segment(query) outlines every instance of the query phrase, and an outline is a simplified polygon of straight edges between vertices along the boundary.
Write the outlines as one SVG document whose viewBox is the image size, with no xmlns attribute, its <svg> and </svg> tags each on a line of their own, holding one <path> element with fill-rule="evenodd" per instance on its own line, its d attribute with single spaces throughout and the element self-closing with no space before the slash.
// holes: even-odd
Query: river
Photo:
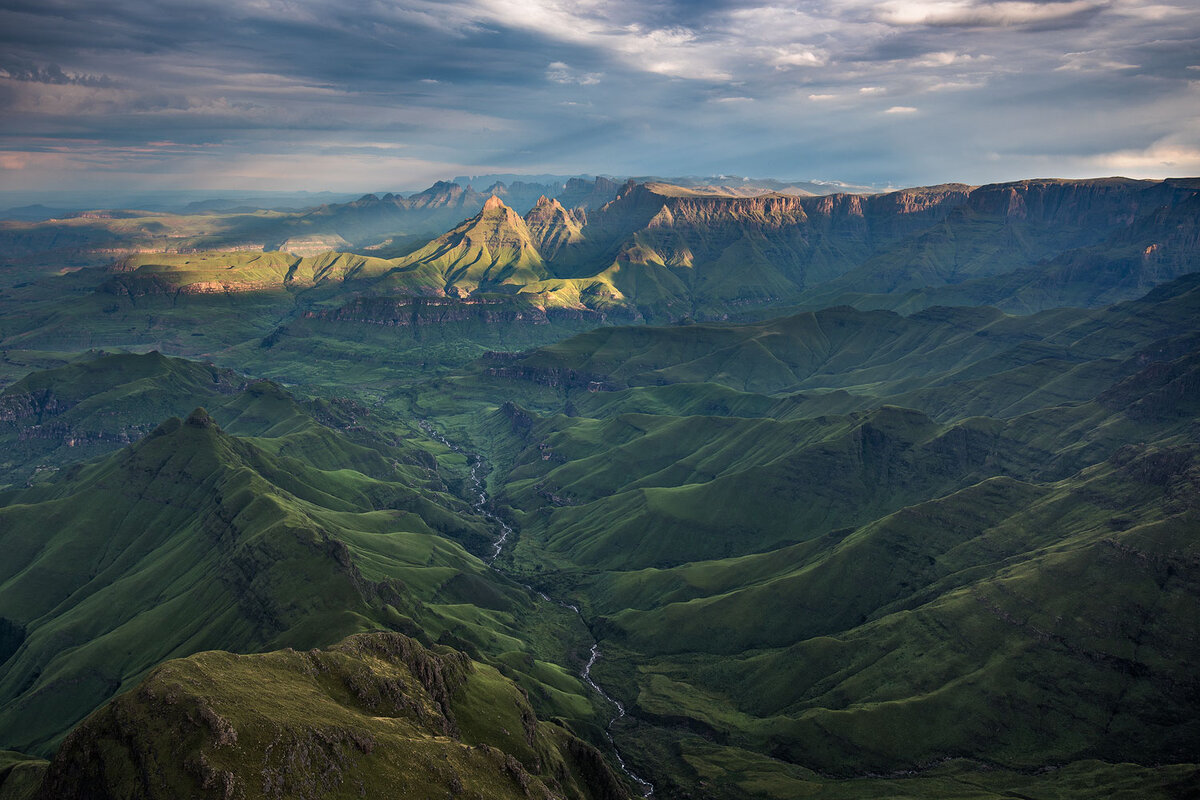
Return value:
<svg viewBox="0 0 1200 800">
<path fill-rule="evenodd" d="M 498 526 L 500 533 L 493 545 L 491 557 L 485 561 L 492 569 L 511 578 L 495 564 L 514 530 L 509 524 L 493 512 L 482 474 L 486 463 L 480 455 L 465 450 L 446 439 L 427 420 L 420 420 L 419 425 L 426 434 L 451 450 L 465 455 L 469 461 L 472 498 L 470 502 L 476 513 Z M 580 671 L 580 676 L 583 682 L 614 708 L 614 713 L 604 730 L 620 768 L 642 791 L 642 796 L 648 798 L 654 795 L 654 785 L 634 772 L 628 767 L 612 734 L 612 725 L 628 714 L 623 704 L 604 690 L 591 675 L 592 667 L 602 656 L 599 642 L 593 637 L 589 659 Z M 554 603 L 574 612 L 591 635 L 591 628 L 576 605 L 555 599 L 527 584 L 521 583 L 523 587 L 544 601 Z"/>
</svg>

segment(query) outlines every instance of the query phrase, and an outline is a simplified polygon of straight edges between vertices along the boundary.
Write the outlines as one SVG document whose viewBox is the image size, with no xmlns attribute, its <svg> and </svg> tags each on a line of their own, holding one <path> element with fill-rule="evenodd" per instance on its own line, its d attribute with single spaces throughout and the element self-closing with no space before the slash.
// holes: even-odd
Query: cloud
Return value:
<svg viewBox="0 0 1200 800">
<path fill-rule="evenodd" d="M 14 0 L 0 8 L 0 150 L 23 167 L 21 184 L 35 186 L 44 174 L 72 180 L 71 170 L 52 165 L 44 140 L 68 142 L 56 159 L 80 152 L 76 175 L 103 169 L 108 182 L 139 174 L 138 159 L 164 175 L 244 180 L 246 163 L 347 159 L 347 175 L 368 175 L 372 157 L 389 166 L 453 164 L 463 172 L 550 170 L 628 174 L 763 174 L 911 184 L 940 179 L 1014 178 L 1048 168 L 1029 153 L 1057 153 L 1076 170 L 1110 168 L 1087 154 L 1112 154 L 1167 171 L 1169 148 L 1196 144 L 1169 137 L 1200 129 L 1196 55 L 1200 21 L 1185 5 L 1152 0 L 1067 0 L 1056 2 L 961 0 L 798 0 L 373 0 L 350 7 L 327 0 L 132 0 L 98 4 L 82 0 Z M 155 141 L 195 145 L 197 152 L 151 146 Z M 281 167 L 278 176 L 261 180 L 294 181 Z"/>
<path fill-rule="evenodd" d="M 96 87 L 111 86 L 115 83 L 111 78 L 105 75 L 96 75 L 72 73 L 66 73 L 56 64 L 50 64 L 43 66 L 10 63 L 0 68 L 0 78 L 4 78 L 21 81 L 59 85 L 98 86 Z"/>
<path fill-rule="evenodd" d="M 1064 53 L 1061 58 L 1063 63 L 1055 69 L 1059 71 L 1104 71 L 1138 69 L 1139 65 L 1126 63 L 1110 58 L 1104 54 L 1096 51 Z"/>
<path fill-rule="evenodd" d="M 574 84 L 584 86 L 598 84 L 603 76 L 603 73 L 595 72 L 582 72 L 573 69 L 565 63 L 556 61 L 549 64 L 546 71 L 547 80 L 561 84 Z"/>
<path fill-rule="evenodd" d="M 976 55 L 957 52 L 951 50 L 927 53 L 911 61 L 913 67 L 942 68 L 954 65 L 958 66 L 976 64 L 981 62 L 994 60 L 992 56 L 984 54 Z"/>
<path fill-rule="evenodd" d="M 878 18 L 883 22 L 898 26 L 922 25 L 940 27 L 995 28 L 1040 26 L 1080 21 L 1101 11 L 1106 6 L 1087 0 L 1072 0 L 1046 3 L 1014 1 L 994 2 L 971 2 L 967 0 L 893 0 L 879 5 Z"/>
<path fill-rule="evenodd" d="M 1129 174 L 1134 177 L 1145 175 L 1161 175 L 1164 171 L 1178 174 L 1196 175 L 1200 174 L 1200 146 L 1179 144 L 1167 142 L 1158 142 L 1141 149 L 1133 148 L 1082 157 L 1081 160 L 1103 172 L 1115 171 Z"/>
</svg>

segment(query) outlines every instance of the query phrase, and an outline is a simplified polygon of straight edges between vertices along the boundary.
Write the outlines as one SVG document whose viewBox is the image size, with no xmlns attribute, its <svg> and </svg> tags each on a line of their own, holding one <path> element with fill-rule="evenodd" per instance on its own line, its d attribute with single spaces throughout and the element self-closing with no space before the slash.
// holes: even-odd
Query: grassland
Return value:
<svg viewBox="0 0 1200 800">
<path fill-rule="evenodd" d="M 1094 181 L 980 188 L 948 186 L 875 198 L 739 198 L 631 185 L 612 204 L 577 215 L 546 201 L 524 217 L 496 202 L 426 246 L 388 255 L 201 252 L 133 255 L 112 267 L 38 279 L 0 292 L 0 642 L 0 747 L 0 797 L 63 796 L 86 782 L 122 797 L 143 773 L 161 795 L 393 792 L 621 796 L 606 730 L 614 709 L 578 677 L 594 642 L 601 648 L 590 675 L 631 712 L 610 725 L 616 747 L 661 797 L 1187 797 L 1199 786 L 1195 626 L 1198 607 L 1200 292 L 1194 269 L 1191 183 Z M 737 323 L 791 303 L 854 302 Z M 493 569 L 487 563 L 501 518 L 515 530 Z M 1148 204 L 1121 229 L 1103 221 L 1133 202 Z M 319 709 L 328 726 L 301 719 L 300 706 Z M 352 212 L 382 213 L 379 197 Z"/>
</svg>

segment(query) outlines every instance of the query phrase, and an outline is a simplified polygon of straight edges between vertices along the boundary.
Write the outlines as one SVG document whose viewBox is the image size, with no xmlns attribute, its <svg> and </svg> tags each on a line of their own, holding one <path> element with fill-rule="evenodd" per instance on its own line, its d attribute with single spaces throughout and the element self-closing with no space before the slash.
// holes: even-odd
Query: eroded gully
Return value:
<svg viewBox="0 0 1200 800">
<path fill-rule="evenodd" d="M 492 511 L 484 481 L 481 473 L 485 463 L 481 456 L 464 450 L 443 437 L 428 421 L 422 420 L 418 424 L 426 434 L 452 451 L 461 453 L 467 457 L 470 464 L 470 503 L 476 513 L 499 527 L 500 534 L 492 546 L 492 553 L 485 563 L 495 571 L 505 574 L 495 563 L 513 531 L 510 525 Z M 641 788 L 643 797 L 653 797 L 654 785 L 633 772 L 626 763 L 612 735 L 612 726 L 627 713 L 623 703 L 607 693 L 591 676 L 592 667 L 602 656 L 598 641 L 593 637 L 589 658 L 580 672 L 581 679 L 606 702 L 612 706 L 615 712 L 604 729 L 619 766 L 625 775 Z M 529 585 L 521 583 L 524 588 L 544 600 L 568 609 L 575 613 L 591 636 L 591 630 L 577 605 L 552 598 Z"/>
</svg>

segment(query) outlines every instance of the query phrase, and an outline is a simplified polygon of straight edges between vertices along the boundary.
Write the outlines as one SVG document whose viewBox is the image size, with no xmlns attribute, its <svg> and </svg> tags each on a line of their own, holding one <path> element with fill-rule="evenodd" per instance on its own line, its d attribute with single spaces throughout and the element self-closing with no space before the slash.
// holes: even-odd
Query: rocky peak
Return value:
<svg viewBox="0 0 1200 800">
<path fill-rule="evenodd" d="M 191 412 L 185 421 L 185 425 L 198 428 L 213 428 L 217 426 L 215 422 L 203 407 L 198 407 Z"/>
<path fill-rule="evenodd" d="M 507 208 L 501 199 L 497 195 L 493 194 L 485 201 L 483 208 L 483 212 L 493 211 Z"/>
<path fill-rule="evenodd" d="M 565 245 L 577 242 L 583 238 L 579 224 L 566 210 L 557 199 L 550 199 L 542 196 L 524 218 L 530 236 L 543 258 L 553 258 Z"/>
</svg>

